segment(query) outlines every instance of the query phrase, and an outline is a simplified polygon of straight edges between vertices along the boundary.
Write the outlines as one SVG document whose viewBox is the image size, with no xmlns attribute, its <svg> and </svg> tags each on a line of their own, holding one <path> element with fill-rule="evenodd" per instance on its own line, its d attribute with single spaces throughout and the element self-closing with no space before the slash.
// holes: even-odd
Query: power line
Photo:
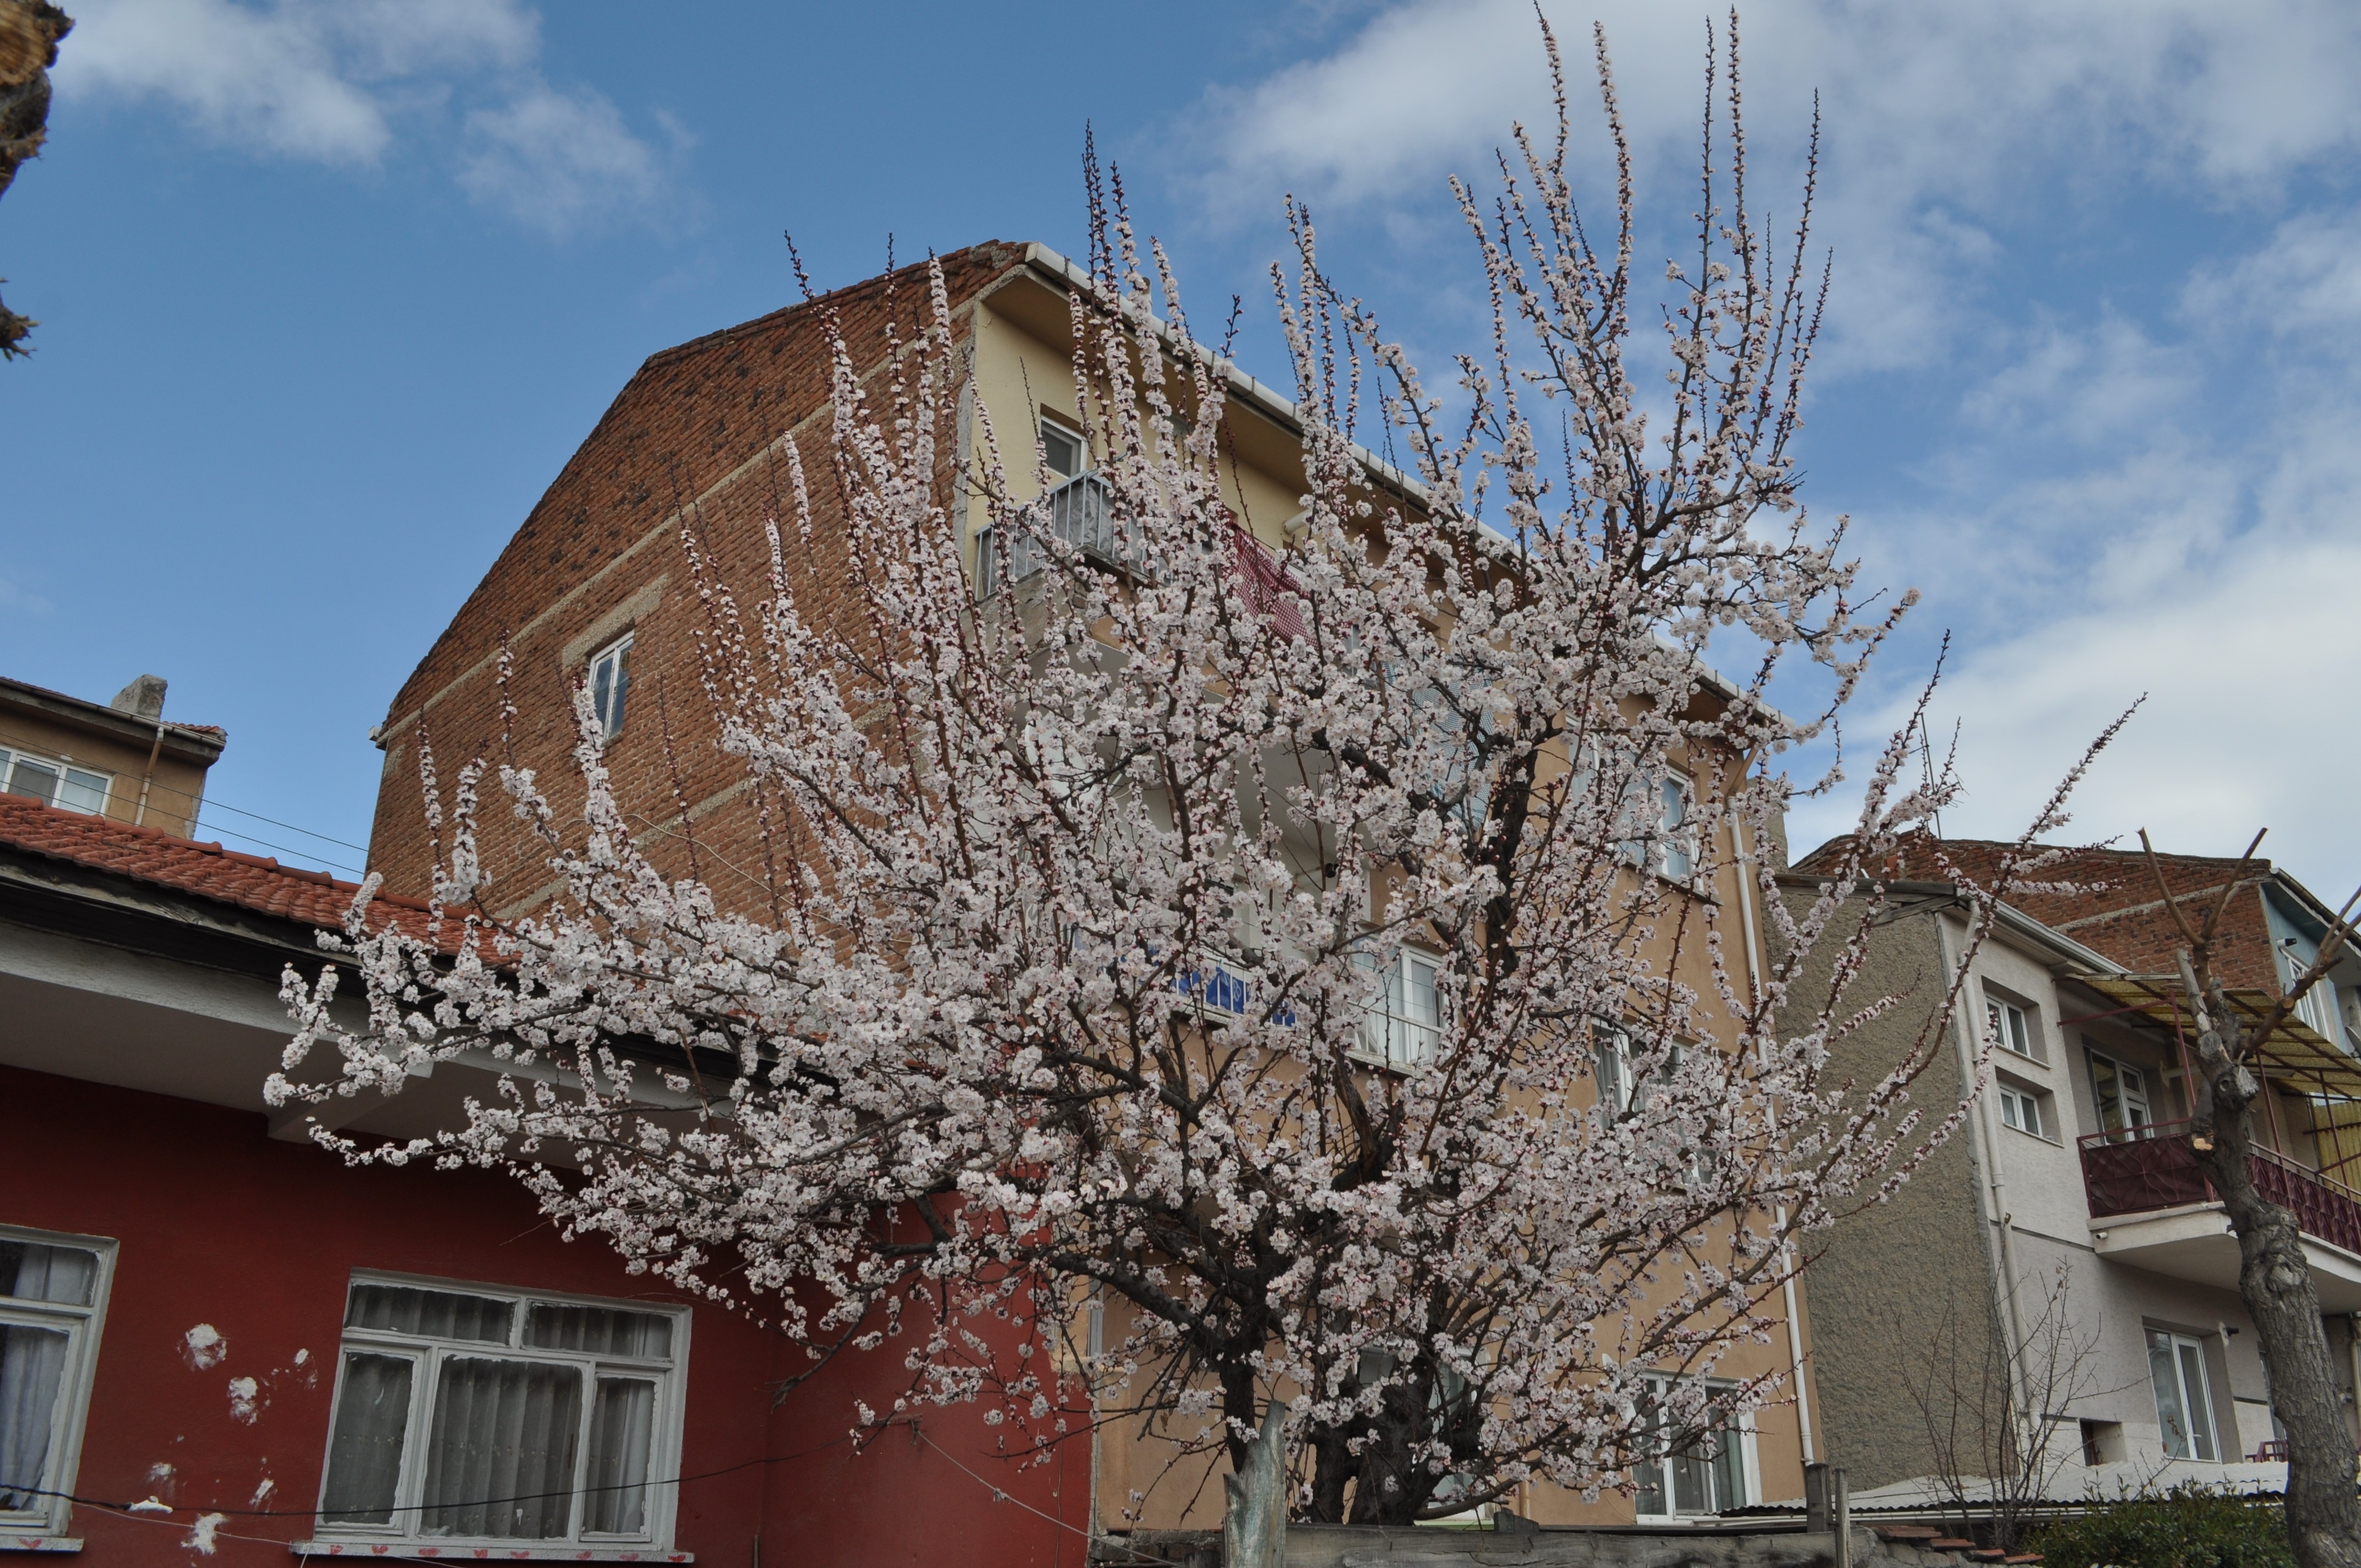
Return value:
<svg viewBox="0 0 2361 1568">
<path fill-rule="evenodd" d="M 213 798 L 198 797 L 201 802 L 200 809 L 209 806 L 225 810 L 366 854 L 369 846 L 357 844 L 237 807 Z"/>
<path fill-rule="evenodd" d="M 358 875 L 363 874 L 358 868 L 330 860 L 311 850 L 281 845 L 226 828 L 217 823 L 198 819 L 193 826 L 283 853 L 318 861 L 322 864 Z"/>
</svg>

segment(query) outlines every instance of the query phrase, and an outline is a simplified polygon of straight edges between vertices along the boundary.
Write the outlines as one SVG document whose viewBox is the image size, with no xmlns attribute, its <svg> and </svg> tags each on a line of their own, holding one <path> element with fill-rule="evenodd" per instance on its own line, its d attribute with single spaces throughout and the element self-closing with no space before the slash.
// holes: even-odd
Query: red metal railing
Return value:
<svg viewBox="0 0 2361 1568">
<path fill-rule="evenodd" d="M 2181 1121 L 2123 1132 L 2087 1135 L 2079 1140 L 2090 1212 L 2094 1219 L 2219 1201 L 2189 1146 L 2189 1123 Z M 2292 1212 L 2303 1232 L 2352 1252 L 2361 1253 L 2361 1193 L 2273 1151 L 2257 1147 L 2250 1156 L 2250 1169 L 2261 1195 Z"/>
</svg>

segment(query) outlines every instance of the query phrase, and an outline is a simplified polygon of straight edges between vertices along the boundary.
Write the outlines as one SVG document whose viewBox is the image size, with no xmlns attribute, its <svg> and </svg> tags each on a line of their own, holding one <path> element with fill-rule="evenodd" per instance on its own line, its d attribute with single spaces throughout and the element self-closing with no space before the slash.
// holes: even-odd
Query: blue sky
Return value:
<svg viewBox="0 0 2361 1568">
<path fill-rule="evenodd" d="M 1088 120 L 1203 312 L 1243 293 L 1247 368 L 1283 381 L 1266 302 L 1284 192 L 1313 202 L 1329 262 L 1431 366 L 1480 333 L 1475 276 L 1442 181 L 1482 170 L 1512 116 L 1545 113 L 1545 82 L 1525 5 L 1334 0 L 1148 6 L 534 5 L 527 0 L 83 0 L 62 51 L 49 148 L 0 203 L 0 265 L 10 306 L 41 319 L 36 358 L 0 367 L 11 478 L 0 513 L 0 672 L 101 699 L 143 670 L 170 678 L 172 715 L 230 729 L 215 802 L 364 843 L 379 760 L 365 736 L 411 666 L 641 358 L 795 298 L 780 231 L 792 228 L 823 286 L 854 280 L 898 255 L 1001 236 L 1081 250 L 1079 151 Z M 1849 513 L 1872 582 L 1919 587 L 1927 600 L 1855 721 L 1864 736 L 1916 685 L 1946 629 L 1956 648 L 1939 712 L 1959 724 L 1970 798 L 1945 821 L 1953 832 L 2008 832 L 2095 729 L 2143 691 L 2150 703 L 2084 792 L 2077 836 L 2153 828 L 2178 848 L 2230 854 L 2264 824 L 2282 862 L 2334 899 L 2361 873 L 2342 788 L 2361 761 L 2340 682 L 2361 651 L 2361 211 L 2352 172 L 2361 133 L 2361 11 L 2290 0 L 1867 5 L 1795 0 L 1745 10 L 1758 187 L 1787 213 L 1814 91 L 1827 131 L 1822 236 L 1836 251 L 1835 296 L 1804 445 L 1815 508 Z M 1650 210 L 1671 222 L 1688 213 L 1704 7 L 1551 2 L 1552 20 L 1578 47 L 1595 17 L 1609 27 Z M 351 866 L 357 852 L 222 810 L 212 827 L 296 850 L 283 858 Z M 1836 817 L 1816 806 L 1795 825 L 1807 841 Z"/>
</svg>

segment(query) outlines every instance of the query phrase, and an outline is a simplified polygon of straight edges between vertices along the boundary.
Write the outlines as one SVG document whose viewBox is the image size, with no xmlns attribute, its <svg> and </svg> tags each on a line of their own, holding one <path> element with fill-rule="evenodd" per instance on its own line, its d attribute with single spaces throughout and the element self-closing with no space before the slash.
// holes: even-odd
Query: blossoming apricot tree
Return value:
<svg viewBox="0 0 2361 1568">
<path fill-rule="evenodd" d="M 1767 1338 L 1809 1232 L 1900 1178 L 1931 1135 L 1906 1088 L 1940 1036 L 1879 1084 L 1830 1081 L 1860 945 L 1837 918 L 1871 868 L 1949 795 L 1949 773 L 1909 786 L 1905 731 L 1870 774 L 1850 861 L 1801 919 L 1775 897 L 1765 843 L 1792 791 L 1773 760 L 1824 732 L 1896 615 L 1856 619 L 1853 567 L 1799 505 L 1793 446 L 1821 286 L 1804 268 L 1808 222 L 1779 258 L 1747 203 L 1733 37 L 1726 143 L 1712 123 L 1694 257 L 1668 269 L 1667 378 L 1644 378 L 1631 167 L 1601 40 L 1598 75 L 1620 171 L 1611 250 L 1594 249 L 1570 189 L 1564 79 L 1554 148 L 1523 136 L 1491 208 L 1458 190 L 1494 303 L 1490 349 L 1462 360 L 1449 416 L 1367 311 L 1330 286 L 1300 210 L 1293 276 L 1273 273 L 1298 388 L 1308 493 L 1281 549 L 1246 535 L 1223 495 L 1228 365 L 1192 335 L 1164 257 L 1096 201 L 1092 276 L 1071 292 L 1075 389 L 1099 463 L 1082 500 L 1027 499 L 980 402 L 971 466 L 954 461 L 963 365 L 941 284 L 883 385 L 864 385 L 839 341 L 824 478 L 841 488 L 857 615 L 840 624 L 798 604 L 780 533 L 814 527 L 801 458 L 759 604 L 708 572 L 705 674 L 723 740 L 774 803 L 777 871 L 755 909 L 659 868 L 629 828 L 582 707 L 583 823 L 562 824 L 529 771 L 470 763 L 449 803 L 434 940 L 351 924 L 333 961 L 366 986 L 368 1026 L 338 1026 L 333 973 L 287 985 L 298 1025 L 275 1098 L 395 1090 L 414 1066 L 488 1049 L 517 1071 L 441 1136 L 352 1155 L 511 1168 L 570 1234 L 602 1234 L 632 1265 L 759 1315 L 825 1356 L 891 1345 L 912 1403 L 984 1400 L 1021 1455 L 1106 1420 L 1151 1420 L 1178 1444 L 1287 1484 L 1299 1517 L 1400 1522 L 1466 1509 L 1539 1478 L 1593 1496 L 1779 1393 L 1775 1375 L 1719 1376 L 1733 1346 Z M 475 828 L 486 773 L 544 839 L 563 891 L 530 919 L 485 914 Z M 1817 665 L 1835 696 L 1800 720 L 1766 700 L 1775 674 Z M 1365 400 L 1410 458 L 1398 474 L 1353 443 Z M 1805 998 L 1795 977 L 1833 945 L 1835 988 Z M 1239 1486 L 1232 1515 L 1274 1519 L 1270 1492 Z M 1726 683 L 1705 662 L 1735 648 L 1748 670 Z M 989 524 L 983 597 L 970 519 Z"/>
</svg>

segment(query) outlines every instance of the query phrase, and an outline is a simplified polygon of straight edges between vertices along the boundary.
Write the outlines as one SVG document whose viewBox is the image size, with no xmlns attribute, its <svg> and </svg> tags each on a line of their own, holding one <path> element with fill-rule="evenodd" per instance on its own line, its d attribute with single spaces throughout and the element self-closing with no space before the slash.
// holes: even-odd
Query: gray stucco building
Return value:
<svg viewBox="0 0 2361 1568">
<path fill-rule="evenodd" d="M 1856 1497 L 1882 1489 L 1895 1502 L 2015 1469 L 2018 1492 L 2073 1498 L 2191 1478 L 2273 1489 L 2284 1481 L 2257 1339 L 2236 1293 L 2236 1243 L 2187 1149 L 2183 1055 L 2172 1027 L 2176 987 L 2120 960 L 2154 967 L 2118 916 L 2153 917 L 2161 901 L 2136 909 L 2137 883 L 2119 875 L 2114 908 L 2045 909 L 2056 926 L 2006 905 L 1970 962 L 1958 1012 L 1913 1087 L 1913 1102 L 1938 1119 L 1967 1101 L 1963 1121 L 1895 1195 L 1825 1232 L 1804 1277 L 1813 1338 L 1810 1386 L 1831 1462 L 1848 1468 Z M 2300 1215 L 2348 1407 L 2361 1354 L 2361 1196 L 2338 1180 L 2341 1124 L 2361 1082 L 2339 1005 L 2321 1004 L 2290 1020 L 2270 1039 L 2258 1179 Z M 1905 999 L 1834 1046 L 1839 1077 L 1871 1083 L 1917 1050 L 1971 932 L 1971 903 L 1952 882 L 1892 881 L 1850 1000 Z M 2265 865 L 2248 878 L 2272 910 L 2266 930 L 2325 914 L 2298 885 Z M 1800 911 L 1819 891 L 1811 856 L 1781 878 L 1790 907 Z M 2349 1003 L 2361 984 L 2361 961 L 2347 961 L 2328 1002 Z M 2195 878 L 2175 880 L 2176 898 L 2220 895 Z M 2265 985 L 2235 993 L 2259 1007 L 2277 993 Z"/>
</svg>

